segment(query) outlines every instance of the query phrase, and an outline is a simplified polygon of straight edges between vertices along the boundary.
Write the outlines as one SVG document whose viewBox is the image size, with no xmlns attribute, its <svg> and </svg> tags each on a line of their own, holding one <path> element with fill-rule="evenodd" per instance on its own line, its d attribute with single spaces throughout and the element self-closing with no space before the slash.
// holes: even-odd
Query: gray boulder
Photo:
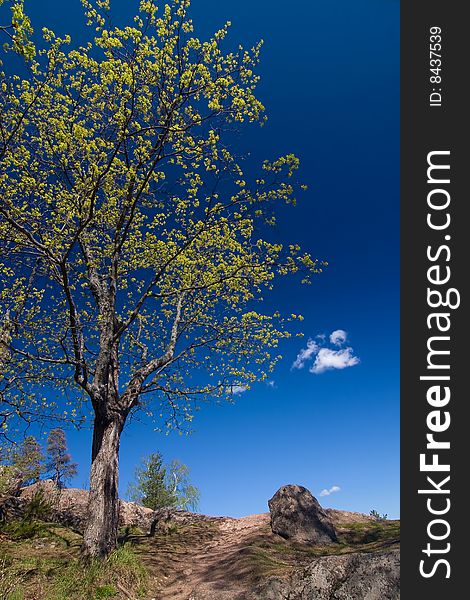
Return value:
<svg viewBox="0 0 470 600">
<path fill-rule="evenodd" d="M 304 487 L 296 485 L 287 485 L 280 488 L 268 502 L 271 515 L 271 525 L 272 531 L 286 539 L 308 544 L 323 545 L 338 541 L 330 518 L 313 495 Z"/>
</svg>

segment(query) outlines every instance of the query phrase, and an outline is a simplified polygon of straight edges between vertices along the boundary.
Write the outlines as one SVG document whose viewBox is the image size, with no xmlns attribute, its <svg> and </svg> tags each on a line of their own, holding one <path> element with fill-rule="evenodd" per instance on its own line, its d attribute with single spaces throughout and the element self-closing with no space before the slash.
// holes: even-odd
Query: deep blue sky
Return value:
<svg viewBox="0 0 470 600">
<path fill-rule="evenodd" d="M 232 20 L 231 42 L 250 44 L 262 37 L 265 41 L 260 70 L 262 80 L 258 94 L 267 107 L 269 122 L 265 128 L 245 128 L 239 140 L 240 150 L 252 152 L 254 162 L 288 152 L 295 152 L 302 160 L 301 178 L 310 186 L 295 209 L 283 210 L 278 228 L 280 239 L 299 242 L 316 256 L 328 260 L 331 266 L 308 287 L 284 280 L 269 302 L 287 312 L 304 314 L 305 340 L 295 338 L 282 346 L 283 359 L 273 376 L 275 386 L 260 385 L 237 397 L 236 405 L 206 406 L 196 415 L 194 434 L 188 438 L 155 434 L 150 425 L 134 423 L 123 434 L 121 453 L 121 488 L 124 493 L 139 457 L 160 449 L 168 460 L 176 458 L 191 466 L 193 482 L 201 489 L 201 512 L 236 516 L 267 511 L 266 502 L 281 484 L 296 483 L 307 486 L 316 496 L 323 489 L 339 486 L 341 490 L 321 499 L 323 505 L 366 512 L 374 509 L 396 517 L 399 512 L 399 2 L 392 0 L 300 0 L 290 3 L 277 3 L 270 0 L 193 0 L 192 12 L 198 34 L 204 37 L 228 20 Z M 361 361 L 353 367 L 316 374 L 309 372 L 310 361 L 303 369 L 291 369 L 292 363 L 309 338 L 341 329 L 348 332 L 348 346 Z M 26 6 L 36 29 L 45 25 L 82 42 L 83 22 L 79 0 L 28 0 Z M 70 448 L 81 469 L 73 485 L 82 486 L 86 480 L 89 462 L 89 433 L 69 433 Z M 139 0 L 113 0 L 112 5 L 117 22 L 125 22 Z"/>
</svg>

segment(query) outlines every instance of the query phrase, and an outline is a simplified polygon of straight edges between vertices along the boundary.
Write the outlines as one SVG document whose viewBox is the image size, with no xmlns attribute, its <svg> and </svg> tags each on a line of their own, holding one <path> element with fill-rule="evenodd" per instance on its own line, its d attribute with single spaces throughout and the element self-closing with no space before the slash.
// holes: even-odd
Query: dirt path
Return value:
<svg viewBox="0 0 470 600">
<path fill-rule="evenodd" d="M 143 547 L 142 559 L 151 572 L 160 574 L 151 583 L 152 592 L 149 597 L 158 600 L 232 600 L 245 598 L 247 588 L 253 580 L 254 570 L 248 555 L 248 549 L 257 538 L 270 536 L 269 514 L 247 516 L 241 519 L 225 518 L 207 519 L 199 523 L 181 527 L 163 536 L 159 535 Z"/>
<path fill-rule="evenodd" d="M 399 523 L 393 521 L 380 523 L 365 515 L 340 511 L 330 511 L 330 515 L 337 528 L 340 543 L 327 546 L 313 546 L 291 542 L 272 533 L 269 514 L 254 515 L 238 519 L 226 517 L 210 517 L 188 513 L 182 515 L 179 522 L 173 520 L 163 521 L 163 525 L 154 537 L 139 535 L 132 539 L 134 547 L 150 574 L 149 591 L 146 600 L 251 600 L 258 597 L 255 590 L 271 576 L 284 579 L 301 567 L 309 564 L 316 557 L 366 551 L 373 552 L 397 546 L 399 542 Z"/>
</svg>

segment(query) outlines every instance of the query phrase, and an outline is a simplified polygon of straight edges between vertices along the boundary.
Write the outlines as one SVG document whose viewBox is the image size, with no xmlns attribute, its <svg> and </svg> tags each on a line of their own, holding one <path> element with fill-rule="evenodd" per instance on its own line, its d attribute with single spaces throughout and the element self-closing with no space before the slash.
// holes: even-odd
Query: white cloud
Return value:
<svg viewBox="0 0 470 600">
<path fill-rule="evenodd" d="M 319 349 L 319 345 L 313 340 L 309 339 L 307 343 L 307 348 L 301 349 L 296 359 L 292 365 L 292 369 L 302 369 L 307 361 L 314 356 Z"/>
<path fill-rule="evenodd" d="M 315 374 L 319 374 L 331 369 L 342 369 L 356 365 L 360 362 L 358 357 L 354 356 L 352 347 L 348 347 L 340 350 L 334 350 L 327 348 L 322 348 L 319 350 L 314 363 L 309 371 Z"/>
<path fill-rule="evenodd" d="M 323 489 L 319 494 L 320 497 L 323 497 L 331 495 L 333 493 L 339 492 L 341 489 L 339 486 L 335 485 L 328 489 Z"/>
<path fill-rule="evenodd" d="M 339 346 L 345 343 L 347 338 L 347 333 L 343 330 L 339 329 L 332 332 L 329 337 L 331 343 L 335 345 Z"/>
<path fill-rule="evenodd" d="M 234 395 L 239 395 L 247 391 L 248 388 L 245 386 L 238 385 L 234 385 L 229 388 L 229 391 Z"/>
<path fill-rule="evenodd" d="M 292 365 L 291 369 L 302 369 L 309 362 L 309 372 L 316 374 L 321 374 L 328 370 L 339 370 L 359 364 L 360 359 L 354 355 L 354 351 L 352 347 L 342 347 L 346 342 L 348 336 L 346 330 L 338 329 L 331 332 L 329 336 L 322 334 L 315 336 L 315 339 L 309 339 L 306 348 L 301 349 Z"/>
<path fill-rule="evenodd" d="M 270 380 L 266 382 L 266 385 L 271 388 L 274 389 L 277 387 L 275 382 L 274 380 Z"/>
</svg>

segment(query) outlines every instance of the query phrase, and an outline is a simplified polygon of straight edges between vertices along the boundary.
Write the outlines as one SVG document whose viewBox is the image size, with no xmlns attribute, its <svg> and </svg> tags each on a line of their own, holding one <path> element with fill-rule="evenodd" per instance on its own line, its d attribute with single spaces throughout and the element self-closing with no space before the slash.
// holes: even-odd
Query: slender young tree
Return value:
<svg viewBox="0 0 470 600">
<path fill-rule="evenodd" d="M 65 433 L 63 429 L 59 428 L 55 428 L 50 431 L 47 439 L 46 456 L 45 470 L 52 478 L 57 487 L 61 489 L 65 487 L 66 482 L 77 474 L 77 463 L 72 462 L 72 458 L 68 451 Z"/>
<path fill-rule="evenodd" d="M 167 474 L 166 485 L 176 499 L 174 505 L 176 508 L 184 510 L 197 510 L 199 504 L 200 494 L 199 489 L 190 483 L 189 474 L 190 474 L 189 467 L 177 460 L 172 460 L 167 470 Z"/>
<path fill-rule="evenodd" d="M 130 486 L 129 496 L 131 500 L 136 501 L 149 508 L 156 510 L 163 508 L 175 508 L 187 510 L 196 510 L 199 499 L 199 490 L 189 482 L 189 468 L 181 462 L 174 460 L 169 465 L 165 465 L 161 453 L 157 452 L 149 455 L 136 470 L 135 483 Z"/>
<path fill-rule="evenodd" d="M 141 0 L 135 21 L 127 27 L 111 27 L 106 19 L 108 0 L 83 1 L 94 38 L 82 47 L 72 48 L 70 37 L 60 38 L 44 29 L 44 48 L 31 64 L 29 77 L 14 78 L 2 87 L 0 99 L 0 140 L 3 150 L 0 178 L 0 290 L 0 314 L 8 312 L 16 330 L 9 344 L 9 372 L 26 362 L 30 395 L 40 393 L 38 385 L 64 390 L 71 405 L 89 400 L 94 422 L 88 515 L 83 544 L 84 557 L 105 556 L 116 547 L 118 526 L 118 460 L 120 437 L 130 413 L 143 410 L 158 420 L 162 428 L 181 428 L 190 422 L 199 399 L 232 399 L 232 390 L 266 378 L 278 359 L 278 341 L 289 336 L 287 318 L 262 310 L 262 299 L 280 276 L 301 271 L 305 279 L 323 266 L 293 244 L 284 248 L 267 229 L 274 224 L 276 206 L 295 203 L 297 158 L 291 154 L 265 161 L 256 177 L 231 148 L 234 130 L 246 123 L 264 122 L 264 107 L 255 94 L 259 77 L 255 73 L 261 42 L 250 49 L 225 49 L 229 22 L 205 42 L 195 35 L 187 0 L 175 0 L 160 8 L 150 0 Z"/>
</svg>

